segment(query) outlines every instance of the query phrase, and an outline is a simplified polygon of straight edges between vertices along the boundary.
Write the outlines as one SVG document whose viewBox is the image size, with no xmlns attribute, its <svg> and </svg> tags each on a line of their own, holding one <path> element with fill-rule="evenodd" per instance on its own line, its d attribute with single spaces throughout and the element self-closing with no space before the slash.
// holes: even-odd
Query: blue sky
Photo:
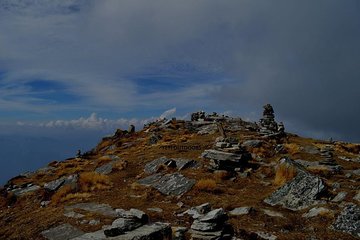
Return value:
<svg viewBox="0 0 360 240">
<path fill-rule="evenodd" d="M 172 115 L 179 117 L 187 116 L 190 112 L 202 109 L 241 116 L 246 119 L 257 120 L 265 103 L 272 103 L 278 120 L 283 121 L 288 130 L 307 136 L 360 142 L 360 109 L 359 105 L 360 73 L 360 3 L 356 0 L 285 1 L 239 0 L 222 1 L 210 0 L 188 1 L 146 0 L 106 0 L 102 1 L 84 0 L 0 0 L 0 132 L 14 137 L 26 132 L 34 137 L 51 136 L 55 138 L 65 128 L 82 128 L 80 136 L 95 130 L 98 137 L 117 127 L 125 127 L 132 122 L 140 126 L 147 120 L 157 118 L 165 111 L 173 108 Z"/>
</svg>

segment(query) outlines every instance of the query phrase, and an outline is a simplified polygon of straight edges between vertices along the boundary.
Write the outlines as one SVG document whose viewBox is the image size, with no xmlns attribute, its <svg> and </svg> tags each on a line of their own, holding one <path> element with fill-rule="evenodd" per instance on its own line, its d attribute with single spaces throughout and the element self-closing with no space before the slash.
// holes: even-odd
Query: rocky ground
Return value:
<svg viewBox="0 0 360 240">
<path fill-rule="evenodd" d="M 308 139 L 285 132 L 283 124 L 276 125 L 272 108 L 266 106 L 263 119 L 257 124 L 244 121 L 240 119 L 201 113 L 194 114 L 191 121 L 175 120 L 162 120 L 149 124 L 137 132 L 132 128 L 128 131 L 117 130 L 113 136 L 106 137 L 91 151 L 60 162 L 53 162 L 36 172 L 26 173 L 13 178 L 1 189 L 0 206 L 0 239 L 154 239 L 356 239 L 360 239 L 360 144 Z"/>
</svg>

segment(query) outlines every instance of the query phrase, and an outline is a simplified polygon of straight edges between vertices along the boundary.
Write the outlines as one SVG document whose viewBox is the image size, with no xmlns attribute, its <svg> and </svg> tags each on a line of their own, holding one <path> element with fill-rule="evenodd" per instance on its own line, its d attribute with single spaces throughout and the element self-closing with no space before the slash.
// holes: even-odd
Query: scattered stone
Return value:
<svg viewBox="0 0 360 240">
<path fill-rule="evenodd" d="M 265 214 L 271 217 L 277 217 L 284 218 L 284 215 L 282 213 L 273 211 L 268 209 L 263 209 L 264 214 Z"/>
<path fill-rule="evenodd" d="M 340 183 L 336 182 L 332 184 L 332 188 L 335 190 L 339 189 L 341 187 Z"/>
<path fill-rule="evenodd" d="M 236 208 L 230 211 L 229 214 L 231 216 L 236 216 L 245 215 L 249 214 L 252 210 L 252 207 L 238 207 L 240 208 Z"/>
<path fill-rule="evenodd" d="M 333 229 L 351 234 L 356 237 L 360 238 L 360 207 L 354 204 L 348 204 L 343 210 L 337 218 L 335 222 L 332 226 Z"/>
<path fill-rule="evenodd" d="M 100 214 L 106 216 L 112 217 L 116 217 L 117 215 L 116 211 L 109 205 L 107 204 L 100 204 L 92 202 L 88 203 L 80 203 L 64 207 L 66 211 L 70 211 L 74 209 L 79 209 L 83 210 Z"/>
<path fill-rule="evenodd" d="M 150 174 L 152 174 L 156 173 L 161 165 L 165 165 L 171 167 L 176 168 L 179 170 L 186 169 L 184 168 L 191 167 L 195 167 L 197 164 L 195 160 L 178 158 L 174 159 L 170 158 L 163 157 L 156 159 L 146 164 L 144 169 L 145 173 Z"/>
<path fill-rule="evenodd" d="M 210 203 L 205 203 L 198 206 L 194 207 L 193 207 L 182 213 L 183 214 L 181 214 L 176 215 L 180 217 L 186 215 L 184 214 L 190 215 L 193 219 L 197 219 L 198 218 L 204 214 L 205 214 L 211 211 L 211 207 Z"/>
<path fill-rule="evenodd" d="M 268 204 L 273 206 L 280 205 L 285 208 L 296 211 L 307 208 L 316 203 L 316 201 L 320 194 L 325 190 L 325 186 L 323 182 L 320 178 L 309 173 L 300 165 L 293 161 L 288 158 L 284 158 L 280 161 L 280 165 L 284 163 L 293 165 L 297 170 L 297 174 L 292 180 L 288 182 L 277 190 L 269 197 L 263 201 Z"/>
<path fill-rule="evenodd" d="M 216 133 L 217 129 L 218 129 L 216 124 L 210 124 L 202 126 L 198 129 L 198 130 L 197 134 L 202 135 L 212 134 Z"/>
<path fill-rule="evenodd" d="M 64 214 L 64 216 L 71 218 L 79 219 L 84 217 L 85 215 L 78 213 L 77 213 L 73 211 L 66 211 Z"/>
<path fill-rule="evenodd" d="M 144 224 L 143 223 L 135 219 L 123 218 L 119 218 L 115 220 L 114 220 L 111 226 L 104 229 L 104 234 L 108 237 L 113 237 L 124 234 L 126 232 L 128 232 L 140 227 Z"/>
<path fill-rule="evenodd" d="M 166 195 L 181 195 L 191 189 L 195 183 L 195 180 L 186 178 L 186 177 L 178 173 L 175 173 L 171 174 L 165 174 L 167 175 L 156 174 L 140 180 L 138 182 L 139 184 L 151 186 L 153 187 L 162 193 Z"/>
<path fill-rule="evenodd" d="M 147 210 L 154 212 L 162 213 L 163 211 L 163 209 L 159 208 L 147 208 Z"/>
<path fill-rule="evenodd" d="M 331 165 L 327 164 L 324 164 L 318 161 L 310 161 L 302 160 L 298 159 L 300 160 L 294 160 L 298 163 L 305 167 L 309 170 L 314 170 L 323 169 L 329 172 L 333 173 L 337 173 L 341 172 L 342 168 L 340 165 L 335 164 Z"/>
<path fill-rule="evenodd" d="M 100 220 L 94 219 L 89 221 L 89 225 L 99 225 L 101 223 Z"/>
<path fill-rule="evenodd" d="M 306 213 L 301 216 L 305 218 L 310 218 L 315 217 L 321 214 L 325 214 L 332 213 L 332 211 L 326 208 L 322 207 L 315 207 L 311 209 L 310 208 L 309 212 Z"/>
<path fill-rule="evenodd" d="M 260 231 L 256 232 L 257 235 L 260 240 L 276 240 L 277 238 L 276 236 L 269 233 L 264 232 Z"/>
<path fill-rule="evenodd" d="M 40 204 L 41 209 L 42 208 L 47 207 L 50 203 L 50 201 L 42 201 Z"/>
<path fill-rule="evenodd" d="M 332 202 L 339 202 L 343 201 L 346 197 L 347 196 L 347 192 L 339 192 L 332 200 Z"/>
<path fill-rule="evenodd" d="M 261 140 L 246 140 L 248 141 L 244 141 L 241 145 L 244 147 L 256 148 L 261 146 L 263 143 L 263 141 Z"/>
<path fill-rule="evenodd" d="M 85 233 L 69 224 L 64 224 L 41 232 L 42 236 L 49 240 L 67 240 L 72 239 L 84 234 Z"/>
</svg>

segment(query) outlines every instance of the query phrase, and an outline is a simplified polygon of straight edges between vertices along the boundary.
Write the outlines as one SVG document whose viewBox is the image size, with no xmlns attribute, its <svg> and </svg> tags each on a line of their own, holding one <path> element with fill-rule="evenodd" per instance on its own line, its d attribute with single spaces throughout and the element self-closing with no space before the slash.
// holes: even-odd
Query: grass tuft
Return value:
<svg viewBox="0 0 360 240">
<path fill-rule="evenodd" d="M 112 185 L 111 181 L 109 177 L 109 176 L 101 174 L 94 172 L 85 172 L 80 174 L 79 179 L 79 187 L 81 192 L 89 192 L 95 190 L 100 190 L 109 189 Z"/>
<path fill-rule="evenodd" d="M 276 172 L 274 182 L 275 185 L 279 185 L 279 186 L 284 184 L 288 181 L 292 179 L 296 176 L 296 169 L 293 165 L 287 164 L 281 164 L 277 167 Z"/>
<path fill-rule="evenodd" d="M 215 192 L 217 190 L 216 187 L 216 181 L 212 179 L 200 179 L 195 185 L 195 187 L 194 187 L 196 190 L 208 192 Z"/>
</svg>

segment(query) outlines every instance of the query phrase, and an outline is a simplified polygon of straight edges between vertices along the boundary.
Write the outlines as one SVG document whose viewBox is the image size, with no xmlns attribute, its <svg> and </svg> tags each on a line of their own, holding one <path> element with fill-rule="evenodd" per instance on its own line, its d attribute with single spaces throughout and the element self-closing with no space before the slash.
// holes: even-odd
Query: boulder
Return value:
<svg viewBox="0 0 360 240">
<path fill-rule="evenodd" d="M 252 209 L 251 207 L 240 207 L 236 208 L 230 211 L 229 214 L 231 216 L 235 216 L 246 215 L 250 213 Z"/>
<path fill-rule="evenodd" d="M 107 163 L 95 169 L 96 174 L 97 173 L 106 175 L 111 173 L 113 169 L 113 166 L 114 162 L 111 162 Z"/>
<path fill-rule="evenodd" d="M 267 198 L 263 201 L 271 206 L 280 205 L 285 208 L 296 211 L 304 209 L 309 207 L 317 203 L 317 199 L 325 189 L 325 186 L 323 182 L 320 178 L 309 173 L 299 164 L 287 158 L 281 159 L 281 164 L 290 164 L 294 166 L 297 170 L 297 175 L 290 181 L 278 189 Z"/>
<path fill-rule="evenodd" d="M 125 233 L 126 232 L 131 231 L 143 225 L 143 223 L 142 223 L 138 220 L 126 218 L 119 218 L 115 220 L 114 220 L 111 226 L 104 229 L 104 234 L 108 237 L 112 237 L 120 235 Z"/>
<path fill-rule="evenodd" d="M 330 201 L 335 202 L 339 202 L 343 201 L 346 197 L 347 196 L 347 192 L 340 192 Z"/>
<path fill-rule="evenodd" d="M 244 141 L 241 145 L 244 147 L 256 148 L 261 146 L 263 142 L 262 140 L 248 140 Z"/>
<path fill-rule="evenodd" d="M 67 240 L 72 239 L 84 234 L 85 233 L 69 224 L 62 224 L 62 225 L 52 228 L 49 229 L 42 232 L 41 233 L 42 236 L 49 240 Z"/>
<path fill-rule="evenodd" d="M 252 159 L 250 154 L 246 152 L 240 153 L 232 153 L 221 151 L 210 149 L 211 150 L 206 150 L 202 153 L 202 157 L 205 158 L 210 159 L 210 165 L 213 169 L 220 170 L 234 170 L 235 168 L 239 168 L 247 164 L 248 160 Z"/>
<path fill-rule="evenodd" d="M 40 189 L 40 186 L 36 185 L 29 184 L 25 187 L 21 188 L 16 188 L 12 190 L 11 190 L 14 194 L 14 195 L 18 196 L 22 196 L 22 195 L 36 191 Z"/>
<path fill-rule="evenodd" d="M 156 173 L 161 165 L 171 166 L 180 170 L 184 169 L 188 167 L 193 167 L 197 165 L 196 160 L 178 158 L 174 159 L 170 158 L 162 157 L 151 161 L 152 162 L 146 164 L 144 169 L 145 173 L 152 174 Z"/>
<path fill-rule="evenodd" d="M 60 179 L 55 180 L 48 183 L 46 183 L 44 184 L 44 188 L 49 191 L 56 191 L 65 183 L 65 179 L 64 178 L 60 178 Z"/>
<path fill-rule="evenodd" d="M 351 234 L 352 235 L 359 238 L 360 236 L 360 207 L 354 204 L 348 204 L 343 210 L 337 218 L 335 222 L 332 226 L 333 229 Z"/>
<path fill-rule="evenodd" d="M 191 229 L 198 231 L 206 232 L 211 231 L 219 230 L 219 224 L 216 222 L 204 222 L 197 220 L 195 220 L 191 226 Z"/>
</svg>

